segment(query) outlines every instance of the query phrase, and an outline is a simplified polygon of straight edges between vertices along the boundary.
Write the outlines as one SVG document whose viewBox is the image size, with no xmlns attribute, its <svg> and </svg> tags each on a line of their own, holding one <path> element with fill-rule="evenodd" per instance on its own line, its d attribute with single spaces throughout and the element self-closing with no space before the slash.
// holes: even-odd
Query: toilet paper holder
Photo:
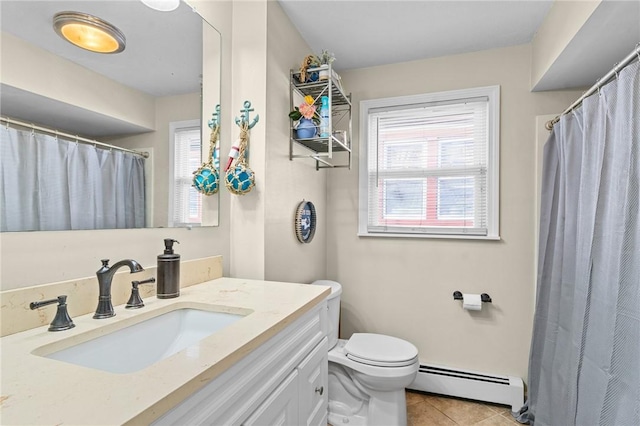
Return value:
<svg viewBox="0 0 640 426">
<path fill-rule="evenodd" d="M 481 300 L 482 302 L 491 303 L 492 301 L 491 297 L 486 293 L 482 293 L 481 296 Z M 454 291 L 453 295 L 453 299 L 456 300 L 463 300 L 463 296 L 462 292 L 458 291 Z"/>
</svg>

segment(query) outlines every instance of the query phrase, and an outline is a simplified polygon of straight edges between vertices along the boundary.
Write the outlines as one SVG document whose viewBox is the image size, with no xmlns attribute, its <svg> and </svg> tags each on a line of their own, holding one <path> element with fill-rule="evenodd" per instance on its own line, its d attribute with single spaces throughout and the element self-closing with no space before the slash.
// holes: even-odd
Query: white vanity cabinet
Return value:
<svg viewBox="0 0 640 426">
<path fill-rule="evenodd" d="M 328 387 L 328 339 L 326 336 L 321 342 L 300 364 L 297 369 L 298 374 L 299 392 L 299 420 L 297 425 L 327 425 Z"/>
<path fill-rule="evenodd" d="M 298 373 L 294 370 L 278 387 L 267 399 L 243 424 L 247 426 L 286 425 L 299 425 L 299 417 L 298 390 Z"/>
<path fill-rule="evenodd" d="M 156 421 L 153 425 L 270 425 L 274 424 L 291 425 L 327 425 L 327 387 L 328 375 L 327 306 L 324 300 L 288 326 L 202 388 L 191 395 Z"/>
<path fill-rule="evenodd" d="M 250 417 L 244 424 L 248 426 L 253 425 L 257 426 L 272 425 L 323 425 L 327 425 L 327 401 L 326 388 L 328 373 L 328 363 L 327 359 L 328 347 L 328 340 L 326 336 L 315 348 Z"/>
</svg>

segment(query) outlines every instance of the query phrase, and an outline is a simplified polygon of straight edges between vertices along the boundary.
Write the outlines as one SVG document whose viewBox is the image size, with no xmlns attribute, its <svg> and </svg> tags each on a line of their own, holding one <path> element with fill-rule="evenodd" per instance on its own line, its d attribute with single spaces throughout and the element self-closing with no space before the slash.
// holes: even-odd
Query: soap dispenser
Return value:
<svg viewBox="0 0 640 426">
<path fill-rule="evenodd" d="M 166 299 L 178 297 L 180 293 L 180 255 L 174 253 L 173 246 L 174 243 L 180 243 L 176 240 L 172 239 L 164 239 L 165 248 L 164 253 L 157 256 L 157 297 L 161 299 Z"/>
</svg>

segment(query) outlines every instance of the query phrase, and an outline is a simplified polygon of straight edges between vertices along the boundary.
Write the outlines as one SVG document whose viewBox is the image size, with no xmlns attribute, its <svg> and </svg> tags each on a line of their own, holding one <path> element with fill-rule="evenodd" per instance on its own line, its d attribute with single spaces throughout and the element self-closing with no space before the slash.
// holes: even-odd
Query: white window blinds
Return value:
<svg viewBox="0 0 640 426">
<path fill-rule="evenodd" d="M 184 127 L 175 129 L 174 135 L 173 164 L 174 168 L 173 193 L 173 207 L 171 212 L 174 226 L 187 225 L 196 225 L 201 223 L 202 215 L 201 197 L 198 196 L 198 192 L 192 187 L 193 172 L 199 168 L 201 164 L 201 140 L 199 127 Z"/>
<path fill-rule="evenodd" d="M 489 169 L 498 165 L 491 162 L 490 150 L 498 148 L 492 142 L 490 95 L 448 98 L 442 95 L 439 100 L 401 104 L 390 102 L 381 106 L 372 106 L 366 110 L 366 184 L 367 202 L 366 207 L 366 233 L 370 235 L 381 234 L 425 234 L 487 236 L 490 232 L 491 212 L 497 214 L 490 206 L 497 194 L 497 186 L 494 182 L 496 194 L 491 194 Z M 361 222 L 363 217 L 361 205 Z"/>
</svg>

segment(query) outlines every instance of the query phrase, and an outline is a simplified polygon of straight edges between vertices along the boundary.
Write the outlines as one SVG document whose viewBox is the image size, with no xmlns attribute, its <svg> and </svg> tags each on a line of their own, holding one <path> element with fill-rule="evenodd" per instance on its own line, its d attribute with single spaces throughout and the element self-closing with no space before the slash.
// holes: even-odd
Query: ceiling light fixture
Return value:
<svg viewBox="0 0 640 426">
<path fill-rule="evenodd" d="M 180 0 L 141 0 L 145 5 L 153 9 L 164 12 L 169 11 L 175 10 L 180 5 Z"/>
<path fill-rule="evenodd" d="M 67 11 L 56 14 L 53 19 L 53 23 L 56 33 L 69 42 L 81 48 L 98 53 L 117 53 L 122 52 L 125 48 L 126 42 L 124 34 L 117 28 L 111 24 L 97 17 L 85 13 Z"/>
</svg>

